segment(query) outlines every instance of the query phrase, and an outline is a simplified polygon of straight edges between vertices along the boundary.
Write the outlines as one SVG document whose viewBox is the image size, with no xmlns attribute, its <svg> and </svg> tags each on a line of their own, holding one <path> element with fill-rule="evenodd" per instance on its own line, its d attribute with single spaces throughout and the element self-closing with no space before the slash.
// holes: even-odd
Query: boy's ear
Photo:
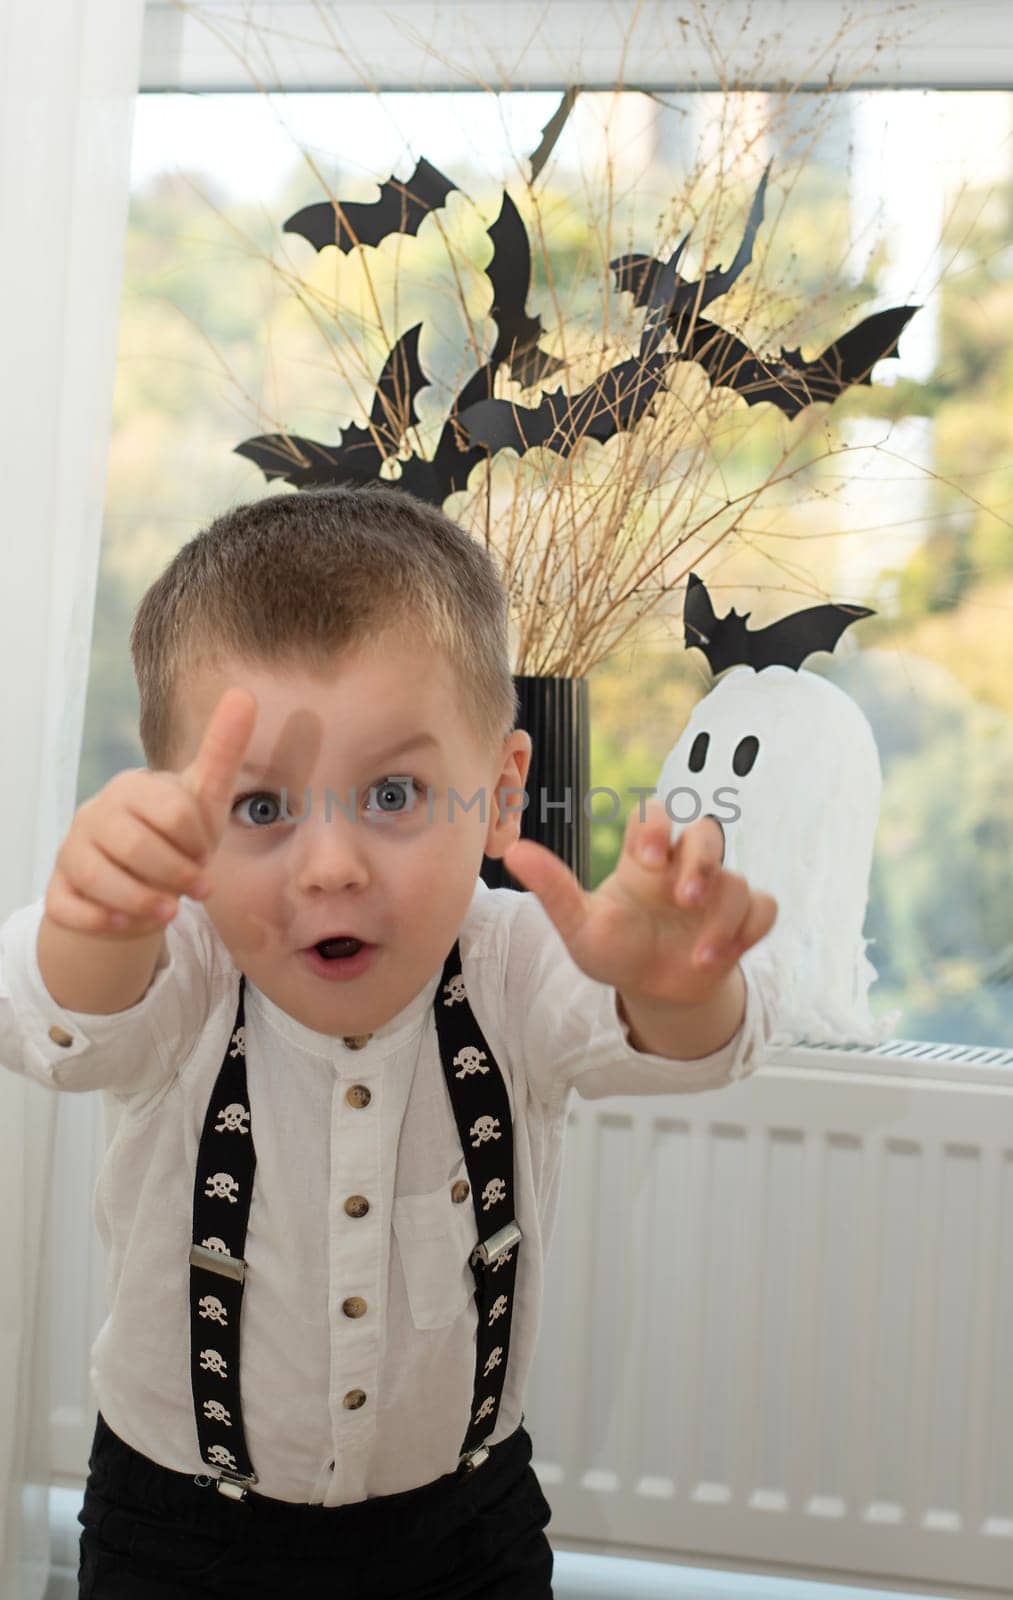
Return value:
<svg viewBox="0 0 1013 1600">
<path fill-rule="evenodd" d="M 504 742 L 501 769 L 494 781 L 494 791 L 489 810 L 489 821 L 485 845 L 485 854 L 492 859 L 500 859 L 508 848 L 520 837 L 526 782 L 532 755 L 532 741 L 526 730 L 514 730 Z"/>
</svg>

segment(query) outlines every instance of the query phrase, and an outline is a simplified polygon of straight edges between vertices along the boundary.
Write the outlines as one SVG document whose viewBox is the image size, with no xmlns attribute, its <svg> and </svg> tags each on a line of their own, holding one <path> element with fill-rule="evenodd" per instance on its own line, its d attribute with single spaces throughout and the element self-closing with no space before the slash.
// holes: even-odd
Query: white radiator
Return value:
<svg viewBox="0 0 1013 1600">
<path fill-rule="evenodd" d="M 552 1512 L 549 1535 L 562 1548 L 605 1548 L 702 1565 L 957 1596 L 1013 1596 L 1013 1053 L 898 1041 L 876 1051 L 793 1050 L 740 1084 L 709 1094 L 571 1101 L 559 1222 L 549 1253 L 544 1323 L 524 1414 Z M 106 1141 L 101 1096 L 59 1097 L 49 1331 L 53 1481 L 82 1489 L 94 1417 L 87 1349 L 104 1317 L 103 1256 L 88 1205 Z"/>
<path fill-rule="evenodd" d="M 549 1533 L 566 1548 L 614 1546 L 703 1564 L 958 1595 L 1013 1596 L 1013 1053 L 895 1041 L 876 1050 L 789 1050 L 742 1083 L 707 1094 L 571 1100 L 559 1221 L 549 1254 L 544 1322 L 525 1411 L 539 1475 L 554 1511 Z"/>
</svg>

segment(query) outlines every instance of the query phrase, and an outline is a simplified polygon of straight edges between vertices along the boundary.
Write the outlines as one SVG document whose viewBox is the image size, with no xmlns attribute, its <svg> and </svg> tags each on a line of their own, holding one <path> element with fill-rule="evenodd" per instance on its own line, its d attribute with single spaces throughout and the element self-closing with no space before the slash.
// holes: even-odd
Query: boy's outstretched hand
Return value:
<svg viewBox="0 0 1013 1600">
<path fill-rule="evenodd" d="M 204 868 L 214 859 L 228 822 L 234 782 L 256 722 L 257 701 L 249 690 L 236 685 L 224 691 L 203 733 L 200 746 L 190 762 L 178 772 L 135 768 L 119 772 L 94 796 L 80 806 L 56 858 L 44 903 L 48 922 L 71 932 L 109 934 L 125 940 L 158 933 L 177 912 L 180 895 L 201 899 L 214 888 Z"/>
<path fill-rule="evenodd" d="M 621 857 L 614 872 L 593 892 L 585 891 L 573 873 L 553 852 L 529 839 L 518 840 L 504 853 L 503 862 L 524 887 L 537 895 L 577 966 L 591 978 L 614 987 L 625 998 L 651 1005 L 694 1006 L 704 1004 L 738 963 L 739 957 L 768 933 L 778 914 L 776 900 L 722 867 L 723 837 L 719 823 L 704 815 L 686 828 L 672 845 L 670 820 L 662 802 L 654 796 L 646 801 L 643 822 L 634 811 L 629 817 Z M 657 852 L 657 861 L 644 858 L 652 846 Z M 704 960 L 708 947 L 716 951 L 712 960 Z"/>
</svg>

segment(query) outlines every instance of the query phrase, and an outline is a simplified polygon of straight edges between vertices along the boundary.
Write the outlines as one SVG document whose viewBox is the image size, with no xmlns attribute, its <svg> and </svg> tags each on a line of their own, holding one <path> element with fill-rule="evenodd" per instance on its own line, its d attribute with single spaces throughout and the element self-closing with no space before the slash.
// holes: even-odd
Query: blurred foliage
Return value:
<svg viewBox="0 0 1013 1600">
<path fill-rule="evenodd" d="M 853 694 L 871 722 L 881 754 L 885 786 L 866 931 L 879 980 L 871 992 L 874 1011 L 902 1005 L 901 1035 L 1007 1046 L 1013 1034 L 1013 736 L 1013 543 L 1008 522 L 1013 484 L 1013 185 L 985 195 L 968 190 L 946 219 L 938 362 L 926 383 L 900 379 L 850 391 L 828 414 L 844 438 L 883 440 L 902 458 L 906 439 L 928 440 L 929 472 L 910 471 L 907 488 L 871 478 L 858 518 L 848 499 L 862 468 L 823 459 L 827 427 L 789 423 L 771 407 L 742 408 L 715 458 L 715 476 L 733 496 L 767 473 L 794 428 L 798 473 L 718 548 L 688 548 L 670 602 L 634 645 L 592 671 L 592 784 L 615 789 L 622 805 L 614 823 L 606 795 L 592 804 L 593 883 L 614 869 L 635 787 L 651 788 L 692 707 L 710 685 L 704 657 L 682 646 L 682 578 L 698 568 L 722 613 L 733 604 L 757 626 L 827 595 L 876 608 L 834 653 L 809 660 Z M 205 175 L 159 177 L 132 196 L 104 530 L 78 803 L 123 767 L 143 764 L 127 638 L 135 605 L 164 562 L 218 510 L 274 492 L 255 467 L 231 453 L 241 439 L 276 426 L 327 440 L 369 401 L 370 373 L 356 387 L 339 378 L 324 301 L 331 295 L 353 313 L 364 292 L 357 264 L 282 234 L 282 220 L 322 192 L 301 161 L 280 192 L 253 206 L 227 201 Z M 845 271 L 848 237 L 846 172 L 814 161 L 778 199 L 778 224 L 763 231 L 754 261 L 716 319 L 748 335 L 759 326 L 811 355 L 855 322 L 876 292 L 877 253 L 857 283 Z M 620 310 L 603 273 L 609 253 L 655 246 L 658 209 L 633 187 L 618 197 L 611 240 L 550 177 L 540 201 L 556 283 L 568 284 L 567 310 L 586 338 Z M 442 240 L 431 218 L 413 240 L 387 241 L 389 275 L 410 281 L 400 325 L 427 318 L 421 358 L 438 381 L 418 409 L 432 426 L 462 338 Z M 481 226 L 457 196 L 447 226 L 460 229 L 476 264 L 466 295 L 481 339 L 490 340 Z M 464 162 L 451 173 L 492 221 L 500 191 Z M 543 264 L 537 256 L 529 309 L 542 315 L 551 349 L 556 314 Z M 721 261 L 733 252 L 752 185 L 744 181 L 730 200 Z M 320 298 L 314 309 L 299 302 L 272 263 L 303 278 Z M 371 197 L 369 183 L 329 171 L 344 197 Z M 679 187 L 674 172 L 654 172 L 656 190 Z M 383 351 L 371 346 L 374 377 Z"/>
</svg>

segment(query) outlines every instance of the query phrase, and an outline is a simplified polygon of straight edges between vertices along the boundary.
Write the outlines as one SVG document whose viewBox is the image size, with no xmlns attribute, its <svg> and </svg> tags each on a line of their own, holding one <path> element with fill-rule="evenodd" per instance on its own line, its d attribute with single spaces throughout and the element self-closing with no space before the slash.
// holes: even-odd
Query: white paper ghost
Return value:
<svg viewBox="0 0 1013 1600">
<path fill-rule="evenodd" d="M 680 738 L 664 760 L 656 791 L 673 819 L 672 842 L 695 817 L 714 812 L 726 833 L 725 865 L 777 899 L 777 920 L 761 944 L 775 965 L 778 979 L 778 1017 L 772 1047 L 796 1043 L 875 1044 L 889 1037 L 900 1013 L 879 1020 L 869 1011 L 868 988 L 876 978 L 863 933 L 882 781 L 878 752 L 870 724 L 852 698 L 825 679 L 792 665 L 738 665 L 724 671 L 713 689 L 697 704 Z M 742 640 L 760 640 L 764 630 L 748 631 L 740 618 L 733 648 L 748 656 Z M 716 645 L 721 625 L 711 623 L 700 647 Z"/>
</svg>

